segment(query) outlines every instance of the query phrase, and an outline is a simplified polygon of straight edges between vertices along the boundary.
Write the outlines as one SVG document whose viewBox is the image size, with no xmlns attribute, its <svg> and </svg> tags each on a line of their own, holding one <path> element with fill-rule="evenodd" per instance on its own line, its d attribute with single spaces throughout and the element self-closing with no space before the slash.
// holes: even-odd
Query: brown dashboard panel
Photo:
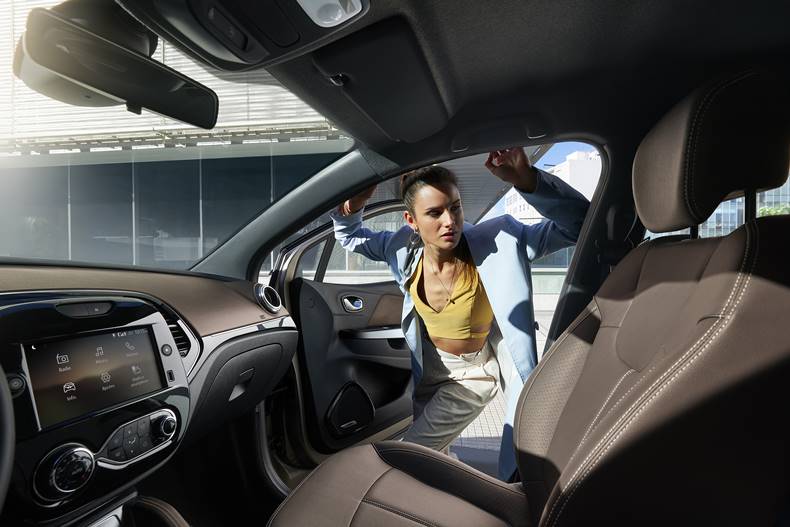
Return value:
<svg viewBox="0 0 790 527">
<path fill-rule="evenodd" d="M 198 333 L 201 337 L 281 317 L 287 314 L 283 307 L 277 314 L 272 314 L 260 307 L 254 296 L 254 284 L 247 281 L 185 274 L 139 270 L 95 268 L 49 265 L 0 265 L 0 292 L 66 290 L 104 290 L 138 292 L 157 298 L 176 310 Z"/>
</svg>

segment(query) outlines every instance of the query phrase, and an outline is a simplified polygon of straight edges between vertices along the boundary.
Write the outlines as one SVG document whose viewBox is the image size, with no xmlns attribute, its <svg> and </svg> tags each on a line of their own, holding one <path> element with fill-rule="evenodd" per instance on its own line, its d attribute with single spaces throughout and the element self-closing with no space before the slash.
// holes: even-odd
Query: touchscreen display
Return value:
<svg viewBox="0 0 790 527">
<path fill-rule="evenodd" d="M 100 334 L 66 340 L 25 345 L 25 354 L 40 422 L 42 428 L 131 399 L 162 389 L 163 384 L 149 328 L 138 328 L 124 331 Z"/>
</svg>

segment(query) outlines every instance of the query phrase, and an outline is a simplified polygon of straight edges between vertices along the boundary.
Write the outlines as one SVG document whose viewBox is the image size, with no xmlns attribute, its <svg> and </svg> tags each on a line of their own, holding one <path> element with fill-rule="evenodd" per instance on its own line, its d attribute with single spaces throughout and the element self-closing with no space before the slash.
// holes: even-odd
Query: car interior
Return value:
<svg viewBox="0 0 790 527">
<path fill-rule="evenodd" d="M 199 136 L 215 127 L 229 98 L 152 57 L 165 41 L 214 78 L 255 83 L 262 73 L 332 123 L 347 145 L 320 158 L 263 205 L 184 269 L 66 259 L 7 256 L 2 241 L 14 238 L 12 228 L 0 231 L 0 525 L 157 526 L 256 524 L 277 526 L 790 525 L 790 426 L 780 413 L 790 375 L 789 208 L 757 208 L 764 193 L 787 186 L 790 158 L 790 3 L 770 1 L 556 2 L 372 0 L 181 0 L 71 0 L 30 10 L 7 65 L 17 80 L 51 102 L 65 121 L 76 106 L 118 107 L 142 119 L 151 112 Z M 439 162 L 456 170 L 468 222 L 484 221 L 509 190 L 484 173 L 481 161 L 490 150 L 521 146 L 535 164 L 563 141 L 584 142 L 600 157 L 600 176 L 545 334 L 545 349 L 521 393 L 512 432 L 518 472 L 512 480 L 500 481 L 480 461 L 452 456 L 400 440 L 412 421 L 411 358 L 400 326 L 404 293 L 382 267 L 369 267 L 371 280 L 329 278 L 335 259 L 349 258 L 335 242 L 327 212 L 373 184 L 379 185 L 364 220 L 385 229 L 403 219 L 397 179 L 407 171 Z M 742 206 L 731 231 L 700 234 L 721 207 L 737 201 Z M 11 171 L 29 150 L 0 158 L 0 194 L 14 197 Z M 13 198 L 0 199 L 3 208 L 13 210 Z"/>
</svg>

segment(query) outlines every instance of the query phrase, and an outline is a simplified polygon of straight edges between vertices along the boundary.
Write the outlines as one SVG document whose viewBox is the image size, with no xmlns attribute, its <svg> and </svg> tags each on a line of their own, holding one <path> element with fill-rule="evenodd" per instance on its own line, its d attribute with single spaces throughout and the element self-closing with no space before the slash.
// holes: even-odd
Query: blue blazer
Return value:
<svg viewBox="0 0 790 527">
<path fill-rule="evenodd" d="M 497 324 L 512 362 L 513 374 L 503 381 L 507 408 L 499 460 L 499 477 L 507 481 L 516 470 L 512 429 L 516 406 L 521 389 L 537 362 L 530 262 L 576 243 L 589 205 L 586 198 L 559 178 L 540 170 L 537 187 L 533 193 L 518 192 L 547 219 L 536 224 L 526 225 L 507 214 L 473 225 L 465 222 L 463 232 L 493 310 Z M 386 262 L 404 295 L 402 330 L 412 353 L 412 377 L 415 395 L 414 416 L 416 420 L 432 393 L 430 387 L 420 387 L 425 358 L 437 355 L 405 285 L 413 273 L 422 254 L 422 248 L 409 243 L 413 230 L 406 225 L 397 231 L 373 231 L 362 226 L 362 210 L 347 216 L 342 216 L 336 212 L 332 214 L 335 237 L 344 249 L 361 254 L 374 261 Z M 501 364 L 503 359 L 500 345 L 498 356 Z"/>
</svg>

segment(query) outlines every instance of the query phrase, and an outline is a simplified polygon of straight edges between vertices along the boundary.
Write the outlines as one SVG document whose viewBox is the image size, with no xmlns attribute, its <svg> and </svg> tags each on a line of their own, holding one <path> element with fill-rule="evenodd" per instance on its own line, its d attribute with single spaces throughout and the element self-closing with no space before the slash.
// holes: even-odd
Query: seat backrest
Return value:
<svg viewBox="0 0 790 527">
<path fill-rule="evenodd" d="M 671 236 L 645 242 L 630 253 L 614 270 L 585 311 L 576 319 L 541 361 L 522 392 L 515 423 L 515 442 L 521 478 L 530 499 L 530 509 L 535 525 L 680 524 L 774 524 L 790 490 L 790 423 L 783 410 L 790 391 L 790 216 L 753 219 L 726 237 L 703 239 Z M 786 180 L 790 163 L 790 124 L 785 81 L 764 72 L 747 72 L 696 91 L 667 114 L 641 143 L 633 168 L 635 199 L 642 222 L 654 232 L 665 232 L 701 224 L 724 198 L 740 191 L 774 188 Z M 731 156 L 743 150 L 761 159 L 747 165 Z"/>
</svg>

